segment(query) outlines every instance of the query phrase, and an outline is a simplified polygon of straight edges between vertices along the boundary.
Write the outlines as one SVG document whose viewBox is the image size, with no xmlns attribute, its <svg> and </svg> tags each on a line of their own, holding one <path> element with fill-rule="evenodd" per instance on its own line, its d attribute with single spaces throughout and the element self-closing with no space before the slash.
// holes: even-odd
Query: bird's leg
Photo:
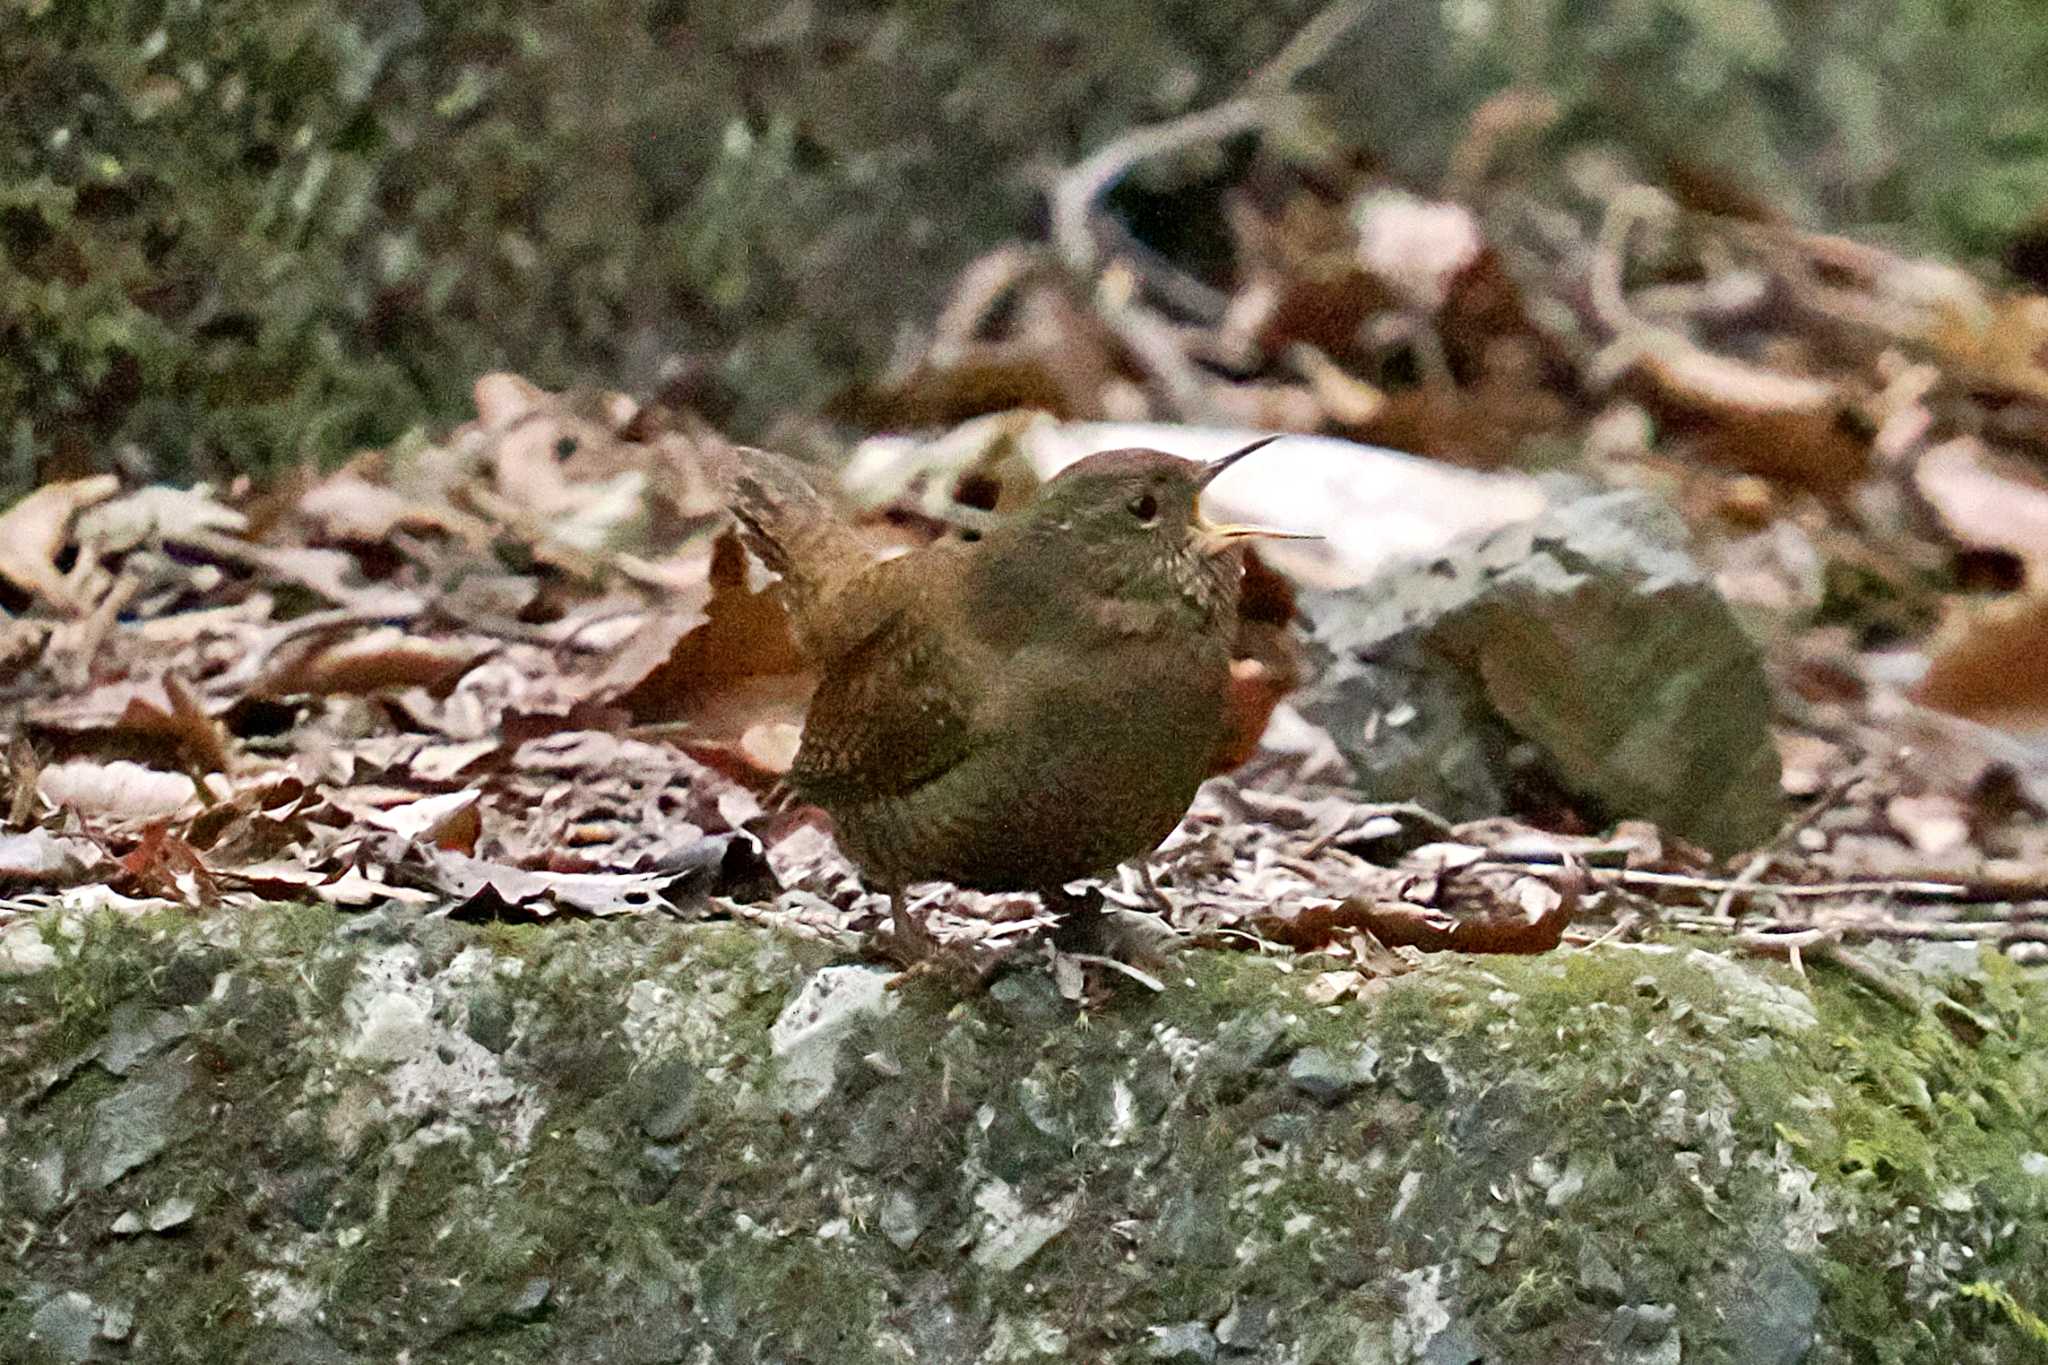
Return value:
<svg viewBox="0 0 2048 1365">
<path fill-rule="evenodd" d="M 1155 879 L 1148 861 L 1140 858 L 1129 865 L 1134 871 L 1137 884 L 1136 895 L 1156 914 L 1163 920 L 1169 920 L 1176 906 L 1160 887 Z"/>
<path fill-rule="evenodd" d="M 907 893 L 903 887 L 891 886 L 883 889 L 889 903 L 889 926 L 879 946 L 887 957 L 905 967 L 911 967 L 934 956 L 939 950 L 939 945 L 926 926 L 910 913 Z"/>
</svg>

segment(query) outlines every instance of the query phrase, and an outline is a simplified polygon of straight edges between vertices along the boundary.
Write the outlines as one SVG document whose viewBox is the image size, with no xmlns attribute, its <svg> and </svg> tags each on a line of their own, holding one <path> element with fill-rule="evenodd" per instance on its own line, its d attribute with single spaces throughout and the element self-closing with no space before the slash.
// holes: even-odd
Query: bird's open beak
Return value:
<svg viewBox="0 0 2048 1365">
<path fill-rule="evenodd" d="M 1307 540 L 1322 539 L 1318 534 L 1293 532 L 1247 524 L 1213 523 L 1206 520 L 1197 508 L 1191 528 L 1197 548 L 1204 554 L 1220 554 L 1240 541 L 1253 538 Z M 1223 472 L 1248 455 L 1282 438 L 1283 433 L 1260 438 L 1209 463 L 1198 476 L 1198 487 L 1205 487 Z"/>
<path fill-rule="evenodd" d="M 1229 468 L 1250 454 L 1282 438 L 1285 432 L 1260 438 L 1211 462 L 1205 466 L 1197 477 L 1197 486 L 1204 488 Z"/>
<path fill-rule="evenodd" d="M 1224 552 L 1240 541 L 1253 538 L 1291 540 L 1319 540 L 1324 537 L 1314 533 L 1296 532 L 1254 525 L 1210 522 L 1197 513 L 1191 528 L 1197 548 L 1204 554 L 1216 554 Z"/>
</svg>

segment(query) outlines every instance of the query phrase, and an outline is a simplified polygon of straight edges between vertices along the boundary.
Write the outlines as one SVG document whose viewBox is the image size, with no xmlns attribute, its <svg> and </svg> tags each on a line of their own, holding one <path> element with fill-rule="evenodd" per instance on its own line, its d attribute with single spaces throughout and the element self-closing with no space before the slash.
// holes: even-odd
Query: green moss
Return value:
<svg viewBox="0 0 2048 1365">
<path fill-rule="evenodd" d="M 456 1362 L 566 1358 L 973 1358 L 1002 1333 L 1062 1333 L 1070 1359 L 1142 1359 L 1153 1327 L 1264 1305 L 1274 1342 L 1313 1362 L 1390 1349 L 1415 1281 L 1425 1274 L 1478 1347 L 1516 1358 L 1596 1359 L 1618 1304 L 1674 1304 L 1688 1361 L 1753 1359 L 1755 1323 L 1728 1309 L 1764 1284 L 1834 1352 L 1814 1359 L 2017 1361 L 2048 1289 L 2027 1238 L 2048 1212 L 2020 1158 L 2045 1148 L 2042 989 L 1995 959 L 1945 987 L 1974 1022 L 1941 1011 L 1914 1022 L 1840 978 L 1631 949 L 1479 961 L 1442 960 L 1332 1008 L 1307 1004 L 1300 974 L 1230 955 L 1192 954 L 1165 995 L 1131 990 L 1080 1013 L 1028 974 L 967 997 L 918 981 L 849 1038 L 834 1095 L 801 1117 L 771 1110 L 769 1026 L 809 970 L 808 952 L 744 926 L 592 923 L 521 935 L 452 924 L 420 944 L 428 969 L 475 945 L 523 963 L 491 980 L 520 1019 L 495 1062 L 520 1090 L 514 1105 L 375 1120 L 345 1154 L 326 1135 L 333 1108 L 383 1095 L 383 1070 L 343 1057 L 329 998 L 359 979 L 365 935 L 318 943 L 314 918 L 248 937 L 176 1046 L 202 1080 L 178 1142 L 107 1192 L 76 1192 L 63 1218 L 88 1229 L 180 1192 L 202 1207 L 180 1234 L 90 1245 L 40 1234 L 26 1255 L 30 1275 L 117 1301 L 168 1274 L 180 1289 L 138 1314 L 138 1351 L 189 1339 L 291 1358 L 294 1326 L 262 1323 L 249 1229 L 291 1254 L 273 1266 L 319 1306 L 321 1330 L 338 1348 L 382 1359 L 406 1348 Z M 103 923 L 36 990 L 84 1001 L 184 950 L 176 934 Z M 75 1146 L 119 1081 L 91 1065 L 10 1127 L 10 1153 Z M 1289 1081 L 1287 1057 L 1308 1046 L 1377 1053 L 1377 1080 L 1325 1105 Z M 1007 1201 L 1058 1224 L 1016 1270 L 985 1264 Z M 680 1133 L 656 1142 L 641 1125 L 679 1084 L 692 1087 Z M 1972 1248 L 1963 1271 L 1939 1269 L 1939 1245 Z M 546 1303 L 513 1311 L 536 1278 L 550 1285 Z M 0 1331 L 24 1317 L 0 1297 Z"/>
<path fill-rule="evenodd" d="M 525 961 L 537 959 L 548 947 L 554 935 L 550 927 L 538 922 L 524 922 L 493 920 L 484 924 L 479 932 L 479 942 L 496 955 Z"/>
<path fill-rule="evenodd" d="M 266 955 L 275 955 L 293 959 L 310 959 L 330 943 L 344 918 L 339 911 L 323 901 L 273 904 L 241 912 L 239 921 L 245 933 L 257 935 L 255 947 Z"/>
</svg>

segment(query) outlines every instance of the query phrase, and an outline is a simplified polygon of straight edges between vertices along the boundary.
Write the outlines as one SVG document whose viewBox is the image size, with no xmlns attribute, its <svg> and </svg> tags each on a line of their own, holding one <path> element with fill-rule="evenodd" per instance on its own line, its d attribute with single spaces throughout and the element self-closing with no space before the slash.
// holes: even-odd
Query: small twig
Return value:
<svg viewBox="0 0 2048 1365">
<path fill-rule="evenodd" d="M 952 293 L 935 320 L 927 359 L 941 365 L 954 363 L 975 339 L 1000 301 L 1048 267 L 1050 259 L 1042 247 L 1009 244 L 981 255 L 958 274 Z"/>
<path fill-rule="evenodd" d="M 1219 105 L 1155 125 L 1133 129 L 1107 143 L 1061 174 L 1052 192 L 1053 240 L 1067 266 L 1080 278 L 1092 278 L 1099 258 L 1091 220 L 1096 205 L 1137 163 L 1268 126 L 1285 116 L 1291 106 L 1286 90 L 1301 73 L 1321 59 L 1343 34 L 1363 19 L 1371 6 L 1363 0 L 1340 0 L 1315 16 L 1269 61 L 1250 77 L 1242 94 Z"/>
<path fill-rule="evenodd" d="M 1136 967 L 1105 955 L 1075 952 L 1062 955 L 1075 962 L 1105 967 L 1124 974 L 1156 993 L 1163 993 L 1166 988 L 1158 979 Z"/>
<path fill-rule="evenodd" d="M 1627 839 L 1610 842 L 1568 846 L 1546 840 L 1517 848 L 1519 840 L 1511 839 L 1488 850 L 1487 857 L 1481 861 L 1517 866 L 1554 866 L 1573 860 L 1593 868 L 1619 870 L 1625 867 L 1629 857 L 1643 851 L 1641 841 Z M 1440 823 L 1440 836 L 1445 841 L 1454 841 L 1454 827 Z"/>
<path fill-rule="evenodd" d="M 1158 386 L 1177 418 L 1184 422 L 1213 425 L 1222 419 L 1201 375 L 1167 322 L 1137 300 L 1135 276 L 1120 262 L 1104 273 L 1095 292 L 1096 312 Z"/>
<path fill-rule="evenodd" d="M 1804 977 L 1802 955 L 1837 967 L 1877 995 L 1912 1015 L 1926 1010 L 1926 1002 L 1914 988 L 1843 947 L 1840 941 L 1842 930 L 1839 926 L 1825 926 L 1780 932 L 1738 932 L 1731 941 L 1739 951 L 1768 956 L 1783 956 Z"/>
<path fill-rule="evenodd" d="M 1625 869 L 1592 868 L 1593 876 L 1632 886 L 1717 893 L 1733 888 L 1738 896 L 1767 895 L 1798 899 L 1819 899 L 1861 896 L 1957 903 L 1975 903 L 2048 898 L 2048 879 L 2033 880 L 2024 885 L 1872 879 L 1810 884 L 1753 882 L 1745 884 L 1734 878 L 1713 878 Z M 1512 863 L 1519 860 L 1488 859 L 1492 862 Z"/>
<path fill-rule="evenodd" d="M 1093 275 L 1098 257 L 1090 220 L 1096 203 L 1137 163 L 1262 127 L 1275 118 L 1281 102 L 1268 92 L 1229 100 L 1223 104 L 1159 124 L 1135 129 L 1105 144 L 1060 176 L 1052 195 L 1053 239 L 1066 265 L 1084 279 Z"/>
<path fill-rule="evenodd" d="M 1882 970 L 1839 944 L 1831 944 L 1815 955 L 1838 967 L 1874 993 L 1899 1007 L 1907 1013 L 1917 1015 L 1926 1011 L 1927 1003 L 1921 993 L 1904 981 Z"/>
<path fill-rule="evenodd" d="M 1363 21 L 1372 7 L 1370 0 L 1338 0 L 1313 17 L 1295 33 L 1277 54 L 1257 69 L 1246 82 L 1247 90 L 1286 89 L 1311 67 L 1317 64 L 1351 28 Z"/>
<path fill-rule="evenodd" d="M 1631 186 L 1609 200 L 1596 242 L 1587 287 L 1594 316 L 1617 337 L 1626 337 L 1643 325 L 1630 308 L 1623 289 L 1629 241 L 1636 227 L 1669 211 L 1670 200 L 1662 192 L 1641 186 Z"/>
<path fill-rule="evenodd" d="M 1815 924 L 1798 926 L 1825 929 L 1850 937 L 1904 941 L 1947 942 L 2048 942 L 2048 925 L 2004 919 L 1977 922 L 1900 920 L 1892 917 L 1850 913 L 1831 915 Z M 1752 930 L 1741 930 L 1733 920 L 1707 916 L 1669 915 L 1659 921 L 1667 927 L 1686 931 L 1720 933 L 1752 932 L 1779 937 L 1789 926 L 1773 920 Z"/>
<path fill-rule="evenodd" d="M 1817 948 L 1838 941 L 1841 935 L 1841 929 L 1830 927 L 1814 927 L 1778 932 L 1763 930 L 1736 933 L 1731 941 L 1738 949 L 1767 954 L 1776 954 Z"/>
<path fill-rule="evenodd" d="M 2004 919 L 1975 922 L 1950 921 L 1923 923 L 1884 917 L 1862 920 L 1855 925 L 1856 930 L 1871 937 L 1896 940 L 1950 942 L 2048 942 L 2048 925 L 2033 922 Z"/>
<path fill-rule="evenodd" d="M 1743 888 L 1757 884 L 1786 849 L 1797 839 L 1798 835 L 1840 802 L 1854 786 L 1863 780 L 1864 774 L 1859 764 L 1835 780 L 1803 811 L 1787 822 L 1767 844 L 1737 874 L 1732 885 L 1720 893 L 1713 911 L 1717 917 L 1732 918 L 1734 904 Z"/>
<path fill-rule="evenodd" d="M 1717 898 L 1712 913 L 1717 918 L 1732 919 L 1734 915 L 1734 904 L 1745 889 L 1755 886 L 1774 864 L 1781 850 L 1774 844 L 1756 853 Z"/>
</svg>

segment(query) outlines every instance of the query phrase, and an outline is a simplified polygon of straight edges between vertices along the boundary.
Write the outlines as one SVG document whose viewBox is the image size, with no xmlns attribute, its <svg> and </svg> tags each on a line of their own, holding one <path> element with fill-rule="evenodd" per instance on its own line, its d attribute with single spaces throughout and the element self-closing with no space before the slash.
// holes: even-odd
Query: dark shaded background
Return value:
<svg viewBox="0 0 2048 1365">
<path fill-rule="evenodd" d="M 331 456 L 465 416 L 476 374 L 511 367 L 550 387 L 589 383 L 644 391 L 680 380 L 738 434 L 758 434 L 777 413 L 812 410 L 848 377 L 874 372 L 934 308 L 961 263 L 1000 239 L 1039 232 L 1049 176 L 1126 128 L 1223 100 L 1316 9 L 1297 0 L 1060 0 L 1036 5 L 587 0 L 541 4 L 391 0 L 341 7 L 298 0 L 13 0 L 0 15 L 0 490 L 97 467 L 173 477 Z M 1451 0 L 1384 0 L 1304 81 L 1329 129 L 1424 190 L 1436 185 L 1471 109 L 1510 84 L 1546 90 L 1565 112 L 1530 154 L 1546 169 L 1595 144 L 1728 175 L 1793 218 L 1961 256 L 1994 254 L 2048 202 L 2048 14 L 2023 0 Z M 1150 167 L 1116 202 L 1136 232 L 1201 271 L 1212 188 L 1233 172 L 1230 150 Z"/>
</svg>

